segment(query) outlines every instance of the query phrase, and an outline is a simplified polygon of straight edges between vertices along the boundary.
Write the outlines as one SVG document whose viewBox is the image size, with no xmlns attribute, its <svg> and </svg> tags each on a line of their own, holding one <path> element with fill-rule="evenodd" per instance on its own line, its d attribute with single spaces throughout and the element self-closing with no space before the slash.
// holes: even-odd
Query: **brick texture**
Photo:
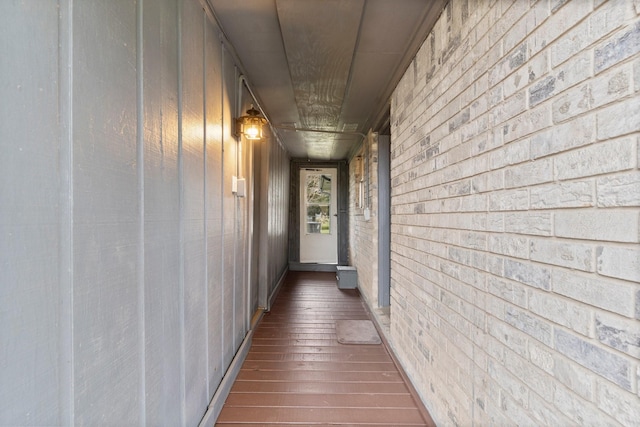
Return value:
<svg viewBox="0 0 640 427">
<path fill-rule="evenodd" d="M 640 151 L 640 2 L 631 0 L 589 1 L 545 0 L 477 0 L 451 0 L 392 95 L 391 112 L 392 275 L 390 342 L 438 425 L 637 425 L 640 414 L 640 249 L 640 173 L 638 166 Z M 358 215 L 352 237 L 364 241 Z"/>
<path fill-rule="evenodd" d="M 376 213 L 378 208 L 377 173 L 377 135 L 372 133 L 365 140 L 362 148 L 354 157 L 349 169 L 350 195 L 349 205 L 350 221 L 349 257 L 350 265 L 355 266 L 358 274 L 358 286 L 367 303 L 374 308 L 378 306 L 378 221 Z M 368 217 L 365 216 L 365 209 L 369 212 Z"/>
</svg>

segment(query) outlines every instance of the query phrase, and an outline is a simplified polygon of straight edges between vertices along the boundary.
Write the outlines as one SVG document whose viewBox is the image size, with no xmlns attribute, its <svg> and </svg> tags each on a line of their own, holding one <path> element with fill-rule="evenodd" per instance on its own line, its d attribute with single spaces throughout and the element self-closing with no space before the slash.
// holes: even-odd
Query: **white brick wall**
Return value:
<svg viewBox="0 0 640 427">
<path fill-rule="evenodd" d="M 350 265 L 355 266 L 358 274 L 358 286 L 364 297 L 370 306 L 375 308 L 378 304 L 378 223 L 377 212 L 378 208 L 377 173 L 377 134 L 370 134 L 360 151 L 355 156 L 349 167 L 349 180 L 350 184 L 349 199 L 350 224 L 349 255 Z M 361 177 L 356 175 L 356 168 L 360 168 L 363 182 L 361 190 L 356 188 Z M 365 219 L 364 208 L 368 208 L 371 215 L 369 219 Z M 365 206 L 361 206 L 358 191 L 363 191 L 362 198 Z"/>
<path fill-rule="evenodd" d="M 638 425 L 640 418 L 640 193 L 640 2 L 632 0 L 451 0 L 393 94 L 392 103 L 391 176 L 392 182 L 391 343 L 438 425 Z"/>
</svg>

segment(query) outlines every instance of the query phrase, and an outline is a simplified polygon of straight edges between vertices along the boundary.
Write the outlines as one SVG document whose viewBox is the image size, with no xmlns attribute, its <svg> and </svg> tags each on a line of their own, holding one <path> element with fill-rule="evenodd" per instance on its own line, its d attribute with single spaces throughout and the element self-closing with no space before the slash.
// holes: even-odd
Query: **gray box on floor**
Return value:
<svg viewBox="0 0 640 427">
<path fill-rule="evenodd" d="M 336 271 L 337 285 L 339 289 L 357 289 L 357 272 L 355 267 L 349 266 L 336 266 Z"/>
</svg>

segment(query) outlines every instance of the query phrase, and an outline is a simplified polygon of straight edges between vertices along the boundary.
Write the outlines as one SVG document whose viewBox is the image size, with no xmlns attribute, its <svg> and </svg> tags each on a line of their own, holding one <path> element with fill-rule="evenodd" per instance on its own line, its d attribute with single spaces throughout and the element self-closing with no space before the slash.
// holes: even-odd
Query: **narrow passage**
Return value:
<svg viewBox="0 0 640 427">
<path fill-rule="evenodd" d="M 368 320 L 369 316 L 357 290 L 338 290 L 334 273 L 302 272 L 290 272 L 271 312 L 266 314 L 256 329 L 250 350 L 217 422 L 218 426 L 267 426 L 271 425 L 294 426 L 328 425 L 371 426 L 434 426 L 428 414 L 412 395 L 395 365 L 384 344 L 348 345 L 338 343 L 335 326 L 338 320 Z"/>
</svg>

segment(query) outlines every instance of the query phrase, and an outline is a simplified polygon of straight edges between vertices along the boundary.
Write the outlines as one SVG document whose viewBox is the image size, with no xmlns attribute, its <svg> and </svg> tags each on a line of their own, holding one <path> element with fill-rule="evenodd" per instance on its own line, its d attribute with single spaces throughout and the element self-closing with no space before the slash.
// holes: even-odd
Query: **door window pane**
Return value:
<svg viewBox="0 0 640 427">
<path fill-rule="evenodd" d="M 306 179 L 305 188 L 307 232 L 309 234 L 331 234 L 330 210 L 331 190 L 331 176 L 326 174 L 309 174 Z"/>
</svg>

